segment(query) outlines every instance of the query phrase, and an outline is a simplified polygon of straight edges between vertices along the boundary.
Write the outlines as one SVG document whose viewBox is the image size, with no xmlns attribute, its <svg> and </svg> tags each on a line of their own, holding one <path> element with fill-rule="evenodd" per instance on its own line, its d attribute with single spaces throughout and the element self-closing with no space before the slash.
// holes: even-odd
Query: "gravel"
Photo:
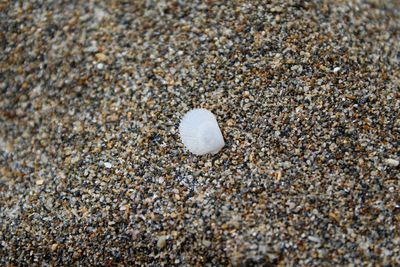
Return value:
<svg viewBox="0 0 400 267">
<path fill-rule="evenodd" d="M 398 1 L 194 1 L 71 1 L 2 1 L 0 7 L 0 265 L 59 265 L 238 266 L 264 265 L 298 266 L 363 265 L 400 266 L 400 260 L 400 6 Z M 217 155 L 195 156 L 185 150 L 179 138 L 177 128 L 183 115 L 192 108 L 207 108 L 216 115 L 227 145 Z"/>
</svg>

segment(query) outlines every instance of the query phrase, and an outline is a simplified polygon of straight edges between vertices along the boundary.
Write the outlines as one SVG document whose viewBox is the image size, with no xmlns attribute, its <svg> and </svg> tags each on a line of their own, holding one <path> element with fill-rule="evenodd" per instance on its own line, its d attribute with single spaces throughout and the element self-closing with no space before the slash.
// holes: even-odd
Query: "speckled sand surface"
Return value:
<svg viewBox="0 0 400 267">
<path fill-rule="evenodd" d="M 400 150 L 400 5 L 399 1 L 228 1 L 196 3 L 189 1 L 95 1 L 91 0 L 59 1 L 6 1 L 0 5 L 0 265 L 128 265 L 171 266 L 270 265 L 291 266 L 367 265 L 400 266 Z M 180 119 L 189 109 L 199 107 L 206 108 L 216 114 L 227 144 L 217 155 L 195 156 L 184 150 L 177 131 Z"/>
</svg>

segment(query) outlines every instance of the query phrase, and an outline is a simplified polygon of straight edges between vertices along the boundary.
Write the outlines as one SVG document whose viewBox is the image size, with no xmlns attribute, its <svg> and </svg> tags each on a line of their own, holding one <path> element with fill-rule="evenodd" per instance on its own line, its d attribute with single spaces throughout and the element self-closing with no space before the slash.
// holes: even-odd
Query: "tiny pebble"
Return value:
<svg viewBox="0 0 400 267">
<path fill-rule="evenodd" d="M 57 249 L 58 245 L 59 244 L 55 243 L 53 245 L 52 243 L 51 249 L 53 252 Z"/>
<path fill-rule="evenodd" d="M 308 236 L 308 240 L 312 241 L 313 242 L 320 243 L 321 242 L 320 238 L 319 238 L 315 236 Z"/>
<path fill-rule="evenodd" d="M 399 161 L 395 159 L 389 158 L 390 159 L 386 159 L 386 163 L 387 165 L 395 167 L 399 166 Z"/>
<path fill-rule="evenodd" d="M 104 68 L 104 64 L 102 63 L 98 63 L 97 65 L 97 69 L 102 70 Z"/>
<path fill-rule="evenodd" d="M 211 246 L 211 242 L 208 240 L 203 240 L 202 242 L 205 247 L 210 247 Z"/>
<path fill-rule="evenodd" d="M 166 245 L 166 243 L 168 236 L 161 236 L 159 237 L 158 238 L 157 243 L 157 247 L 160 248 L 164 248 Z"/>
<path fill-rule="evenodd" d="M 336 73 L 341 70 L 341 67 L 335 67 L 333 70 L 334 73 Z"/>
</svg>

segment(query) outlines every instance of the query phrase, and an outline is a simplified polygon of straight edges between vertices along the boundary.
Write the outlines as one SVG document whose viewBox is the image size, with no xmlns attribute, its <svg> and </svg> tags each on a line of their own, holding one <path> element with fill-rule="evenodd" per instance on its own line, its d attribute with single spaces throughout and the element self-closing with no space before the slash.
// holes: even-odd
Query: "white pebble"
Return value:
<svg viewBox="0 0 400 267">
<path fill-rule="evenodd" d="M 112 164 L 108 162 L 105 162 L 104 164 L 105 168 L 109 168 L 108 169 L 112 168 Z"/>
<path fill-rule="evenodd" d="M 320 243 L 321 241 L 319 237 L 313 236 L 308 236 L 308 240 L 312 241 L 313 242 Z"/>
<path fill-rule="evenodd" d="M 101 70 L 104 68 L 104 64 L 102 63 L 98 63 L 97 66 L 98 69 Z"/>
<path fill-rule="evenodd" d="M 335 67 L 333 70 L 334 73 L 336 73 L 341 70 L 341 67 Z"/>
<path fill-rule="evenodd" d="M 390 159 L 386 159 L 386 164 L 390 166 L 397 167 L 399 165 L 399 161 L 394 159 L 388 158 Z"/>
<path fill-rule="evenodd" d="M 197 155 L 202 155 L 210 153 L 215 154 L 219 152 L 221 148 L 225 145 L 223 137 L 215 116 L 209 111 L 205 109 L 193 109 L 187 113 L 183 118 L 179 126 L 179 131 L 181 139 L 186 148 L 191 152 Z"/>
</svg>

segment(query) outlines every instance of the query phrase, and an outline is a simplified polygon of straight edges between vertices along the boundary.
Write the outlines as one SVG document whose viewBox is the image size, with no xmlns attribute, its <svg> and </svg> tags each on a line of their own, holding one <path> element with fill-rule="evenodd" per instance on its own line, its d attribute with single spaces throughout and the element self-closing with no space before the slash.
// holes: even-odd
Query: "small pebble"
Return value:
<svg viewBox="0 0 400 267">
<path fill-rule="evenodd" d="M 399 166 L 399 161 L 395 159 L 389 158 L 390 159 L 386 159 L 386 161 L 385 161 L 387 165 L 395 167 Z"/>
<path fill-rule="evenodd" d="M 157 247 L 161 249 L 165 247 L 166 245 L 166 243 L 168 236 L 161 236 L 159 237 L 158 238 L 157 243 Z"/>
<path fill-rule="evenodd" d="M 340 71 L 341 69 L 341 67 L 335 67 L 333 70 L 334 73 L 336 73 Z"/>
<path fill-rule="evenodd" d="M 102 63 L 98 63 L 97 65 L 97 69 L 101 70 L 104 69 L 104 64 Z"/>
</svg>

